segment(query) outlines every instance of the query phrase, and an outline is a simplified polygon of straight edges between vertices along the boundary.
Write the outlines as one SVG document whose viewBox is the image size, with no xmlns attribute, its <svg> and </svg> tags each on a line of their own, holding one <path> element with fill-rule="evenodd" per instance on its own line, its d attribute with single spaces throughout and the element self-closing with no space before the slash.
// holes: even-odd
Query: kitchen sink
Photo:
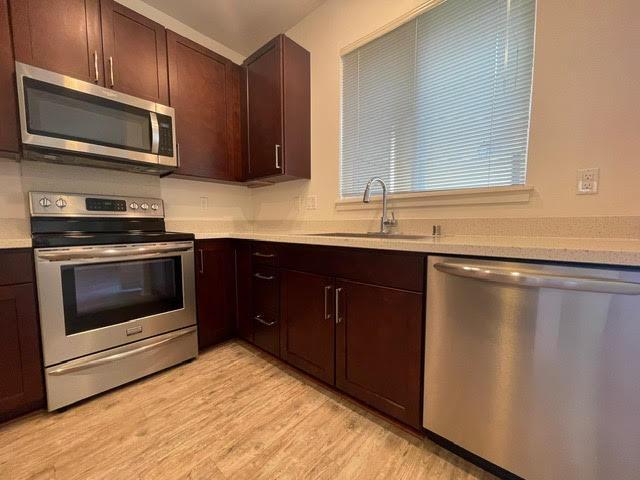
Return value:
<svg viewBox="0 0 640 480">
<path fill-rule="evenodd" d="M 308 234 L 311 236 L 337 237 L 350 238 L 369 238 L 386 239 L 409 240 L 416 240 L 432 238 L 434 237 L 431 235 L 419 235 L 397 234 L 389 233 L 391 234 L 385 234 L 376 232 L 366 233 L 355 233 L 333 232 L 328 233 L 324 233 Z"/>
</svg>

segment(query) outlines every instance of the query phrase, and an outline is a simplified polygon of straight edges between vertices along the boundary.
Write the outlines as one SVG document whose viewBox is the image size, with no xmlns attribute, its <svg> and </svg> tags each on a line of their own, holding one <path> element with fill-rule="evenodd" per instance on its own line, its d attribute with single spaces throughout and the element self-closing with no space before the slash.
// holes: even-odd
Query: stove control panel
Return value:
<svg viewBox="0 0 640 480">
<path fill-rule="evenodd" d="M 153 217 L 160 218 L 164 217 L 164 207 L 162 199 L 142 197 L 128 197 L 47 192 L 29 192 L 31 216 L 104 217 Z"/>
</svg>

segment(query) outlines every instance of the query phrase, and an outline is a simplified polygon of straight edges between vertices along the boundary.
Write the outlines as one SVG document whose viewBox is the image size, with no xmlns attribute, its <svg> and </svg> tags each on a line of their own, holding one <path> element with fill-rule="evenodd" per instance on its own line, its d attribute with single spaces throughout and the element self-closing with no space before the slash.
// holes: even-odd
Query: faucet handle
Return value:
<svg viewBox="0 0 640 480">
<path fill-rule="evenodd" d="M 390 212 L 391 216 L 391 219 L 383 219 L 384 225 L 391 226 L 396 226 L 398 222 L 397 221 L 395 217 L 395 215 L 393 211 Z"/>
</svg>

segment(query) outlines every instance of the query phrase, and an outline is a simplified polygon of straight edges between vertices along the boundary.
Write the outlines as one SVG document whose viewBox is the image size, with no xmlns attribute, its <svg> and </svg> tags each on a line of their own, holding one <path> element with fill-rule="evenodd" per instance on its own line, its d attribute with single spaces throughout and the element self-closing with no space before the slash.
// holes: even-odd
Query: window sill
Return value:
<svg viewBox="0 0 640 480">
<path fill-rule="evenodd" d="M 465 189 L 396 194 L 390 194 L 388 198 L 389 205 L 395 209 L 402 208 L 412 208 L 446 206 L 525 203 L 529 202 L 534 189 L 532 186 L 524 185 L 513 186 Z M 382 202 L 382 195 L 371 196 L 371 203 L 363 203 L 361 196 L 344 198 L 336 200 L 334 208 L 339 211 L 379 209 Z"/>
</svg>

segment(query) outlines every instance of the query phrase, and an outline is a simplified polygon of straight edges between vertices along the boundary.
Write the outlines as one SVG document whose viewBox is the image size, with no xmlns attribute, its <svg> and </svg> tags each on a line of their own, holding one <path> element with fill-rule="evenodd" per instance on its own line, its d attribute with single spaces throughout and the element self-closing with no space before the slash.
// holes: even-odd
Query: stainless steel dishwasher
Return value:
<svg viewBox="0 0 640 480">
<path fill-rule="evenodd" d="M 527 479 L 596 479 L 637 480 L 640 476 L 640 269 L 589 268 L 548 264 L 505 262 L 430 256 L 428 264 L 424 409 L 424 427 L 473 453 Z"/>
</svg>

